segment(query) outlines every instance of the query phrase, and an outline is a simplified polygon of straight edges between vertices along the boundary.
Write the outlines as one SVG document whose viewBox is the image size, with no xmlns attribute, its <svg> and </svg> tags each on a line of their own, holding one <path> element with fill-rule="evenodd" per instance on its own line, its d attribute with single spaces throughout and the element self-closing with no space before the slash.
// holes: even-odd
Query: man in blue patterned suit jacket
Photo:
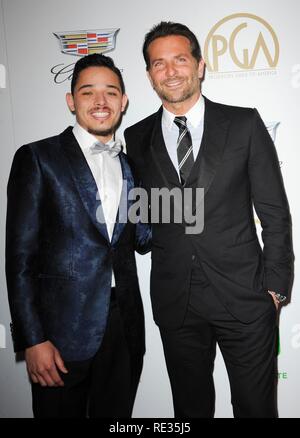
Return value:
<svg viewBox="0 0 300 438">
<path fill-rule="evenodd" d="M 97 54 L 84 57 L 76 63 L 71 86 L 71 93 L 67 93 L 67 102 L 71 111 L 76 114 L 76 124 L 59 135 L 26 145 L 19 149 L 14 158 L 8 185 L 6 264 L 7 281 L 15 352 L 24 350 L 28 370 L 32 383 L 34 417 L 130 417 L 141 371 L 144 351 L 144 317 L 137 276 L 134 251 L 145 252 L 150 248 L 150 232 L 148 226 L 119 220 L 119 206 L 121 202 L 129 208 L 128 193 L 134 186 L 134 179 L 125 154 L 119 151 L 120 145 L 114 141 L 114 134 L 127 103 L 123 80 L 120 72 L 109 57 Z"/>
</svg>

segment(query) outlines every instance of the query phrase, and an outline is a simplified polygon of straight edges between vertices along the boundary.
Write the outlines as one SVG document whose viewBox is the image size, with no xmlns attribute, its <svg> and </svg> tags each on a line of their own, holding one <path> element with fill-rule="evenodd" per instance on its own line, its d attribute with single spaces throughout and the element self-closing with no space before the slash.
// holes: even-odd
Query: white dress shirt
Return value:
<svg viewBox="0 0 300 438">
<path fill-rule="evenodd" d="M 77 123 L 76 123 L 73 129 L 73 133 L 85 157 L 95 181 L 101 201 L 104 216 L 108 234 L 110 241 L 112 237 L 115 224 L 120 201 L 123 181 L 122 176 L 122 171 L 119 157 L 113 157 L 106 151 L 99 153 L 93 154 L 90 148 L 97 142 L 97 138 L 88 132 Z M 115 287 L 115 279 L 112 271 L 112 287 Z M 113 138 L 107 143 L 108 145 L 113 142 Z"/>
<path fill-rule="evenodd" d="M 195 161 L 198 155 L 203 135 L 204 125 L 204 120 L 205 104 L 203 96 L 200 95 L 199 99 L 191 109 L 185 114 L 180 115 L 187 118 L 187 126 L 190 132 L 192 140 L 194 161 Z M 179 115 L 175 115 L 163 107 L 162 122 L 162 128 L 163 136 L 168 153 L 173 164 L 178 174 L 179 180 L 180 182 L 180 176 L 178 164 L 177 149 L 177 142 L 179 134 L 179 128 L 174 122 L 174 118 Z"/>
</svg>

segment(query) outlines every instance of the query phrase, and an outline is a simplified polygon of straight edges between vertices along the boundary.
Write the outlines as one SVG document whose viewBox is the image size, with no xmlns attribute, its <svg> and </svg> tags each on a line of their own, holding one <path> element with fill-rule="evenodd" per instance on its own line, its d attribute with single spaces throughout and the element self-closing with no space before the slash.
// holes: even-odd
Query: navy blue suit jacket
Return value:
<svg viewBox="0 0 300 438">
<path fill-rule="evenodd" d="M 49 340 L 58 348 L 65 361 L 84 360 L 93 356 L 100 346 L 106 327 L 110 297 L 112 268 L 116 279 L 116 293 L 130 350 L 135 359 L 142 357 L 144 350 L 144 318 L 137 276 L 134 251 L 146 252 L 150 244 L 150 231 L 146 225 L 116 222 L 111 243 L 108 237 L 106 225 L 97 222 L 97 214 L 101 208 L 101 200 L 97 199 L 97 186 L 70 126 L 60 135 L 22 146 L 15 154 L 8 185 L 7 233 L 6 250 L 6 270 L 9 300 L 12 318 L 12 329 L 15 351 Z M 127 199 L 127 191 L 134 187 L 134 179 L 125 154 L 121 153 L 120 158 L 124 183 L 121 199 Z"/>
</svg>

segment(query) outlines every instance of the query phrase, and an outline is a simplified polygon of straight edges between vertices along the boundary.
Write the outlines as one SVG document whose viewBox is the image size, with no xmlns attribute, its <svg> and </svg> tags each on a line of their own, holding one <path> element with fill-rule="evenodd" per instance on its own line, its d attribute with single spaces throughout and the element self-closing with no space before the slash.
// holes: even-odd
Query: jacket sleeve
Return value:
<svg viewBox="0 0 300 438">
<path fill-rule="evenodd" d="M 289 208 L 275 146 L 264 124 L 257 111 L 254 109 L 250 148 L 249 165 L 249 172 L 252 197 L 255 209 L 261 222 L 262 230 L 262 237 L 264 245 L 263 251 L 265 274 L 265 285 L 268 290 L 274 291 L 282 295 L 287 296 L 289 291 L 292 275 L 293 257 L 291 231 L 291 222 Z"/>
<path fill-rule="evenodd" d="M 6 229 L 6 272 L 8 295 L 12 321 L 11 328 L 15 351 L 21 351 L 28 347 L 46 341 L 43 331 L 42 324 L 39 317 L 38 306 L 39 297 L 38 280 L 39 237 L 41 226 L 41 209 L 43 186 L 41 170 L 32 147 L 28 145 L 21 148 L 16 152 L 13 162 L 8 183 L 7 194 L 8 195 Z"/>
<path fill-rule="evenodd" d="M 142 254 L 146 254 L 147 252 L 151 251 L 152 235 L 151 225 L 149 224 L 139 222 L 139 223 L 136 224 L 136 234 L 135 249 L 138 253 Z"/>
<path fill-rule="evenodd" d="M 141 254 L 145 254 L 150 251 L 151 251 L 152 233 L 151 225 L 148 223 L 137 222 L 136 227 L 135 250 Z M 134 178 L 135 183 L 135 187 L 141 187 L 140 179 L 138 177 L 139 172 L 138 171 L 133 150 L 135 143 L 131 141 L 132 136 L 131 135 L 132 130 L 127 128 L 124 133 L 125 141 L 126 139 L 127 158 L 131 168 Z M 143 207 L 149 207 L 148 206 Z"/>
</svg>

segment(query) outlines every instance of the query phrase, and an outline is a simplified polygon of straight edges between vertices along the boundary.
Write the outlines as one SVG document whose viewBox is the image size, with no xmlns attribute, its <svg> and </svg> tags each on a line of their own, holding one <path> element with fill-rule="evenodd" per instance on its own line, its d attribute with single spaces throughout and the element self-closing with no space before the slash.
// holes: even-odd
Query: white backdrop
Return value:
<svg viewBox="0 0 300 438">
<path fill-rule="evenodd" d="M 294 228 L 294 249 L 297 257 L 300 239 L 299 210 L 296 199 L 299 151 L 298 137 L 300 93 L 300 56 L 298 48 L 300 37 L 298 22 L 300 14 L 300 3 L 296 0 L 274 2 L 270 0 L 212 0 L 208 2 L 185 0 L 183 9 L 181 0 L 166 2 L 155 0 L 148 2 L 137 0 L 113 0 L 104 4 L 96 0 L 85 2 L 77 0 L 0 0 L 0 130 L 1 134 L 0 187 L 1 193 L 0 224 L 1 228 L 0 361 L 0 417 L 31 417 L 30 389 L 23 361 L 16 364 L 9 331 L 9 317 L 4 271 L 4 260 L 6 185 L 13 154 L 22 144 L 59 133 L 69 124 L 73 124 L 73 118 L 67 110 L 64 95 L 69 90 L 70 82 L 66 80 L 59 84 L 55 83 L 51 68 L 58 64 L 69 65 L 77 61 L 76 57 L 62 53 L 53 32 L 119 28 L 115 49 L 109 53 L 123 72 L 127 92 L 130 102 L 119 133 L 120 137 L 126 127 L 155 111 L 160 103 L 148 82 L 141 50 L 144 34 L 155 24 L 162 20 L 179 21 L 189 26 L 199 38 L 203 50 L 207 39 L 207 64 L 219 64 L 219 71 L 207 71 L 202 92 L 210 99 L 229 104 L 256 107 L 267 125 L 279 123 L 276 133 L 276 145 L 292 213 Z M 134 410 L 134 417 L 172 417 L 173 413 L 170 389 L 158 330 L 153 321 L 149 296 L 149 281 L 150 259 L 148 255 L 137 258 L 140 282 L 146 317 L 147 350 L 143 372 Z M 297 263 L 296 259 L 295 278 L 291 304 L 281 311 L 278 399 L 280 417 L 300 417 L 298 398 L 300 383 L 298 376 L 300 361 L 300 300 L 298 292 Z M 216 417 L 232 417 L 228 380 L 221 356 L 218 352 L 215 369 L 216 400 Z M 250 62 L 258 40 L 261 44 L 252 66 L 247 69 L 247 49 Z M 271 59 L 276 57 L 276 36 L 278 40 L 278 63 L 270 69 Z M 220 20 L 224 21 L 216 28 L 209 42 L 207 38 L 212 29 Z M 232 31 L 244 23 L 234 40 Z M 224 19 L 234 14 L 244 14 L 240 16 Z M 59 75 L 59 81 L 68 76 Z"/>
</svg>

